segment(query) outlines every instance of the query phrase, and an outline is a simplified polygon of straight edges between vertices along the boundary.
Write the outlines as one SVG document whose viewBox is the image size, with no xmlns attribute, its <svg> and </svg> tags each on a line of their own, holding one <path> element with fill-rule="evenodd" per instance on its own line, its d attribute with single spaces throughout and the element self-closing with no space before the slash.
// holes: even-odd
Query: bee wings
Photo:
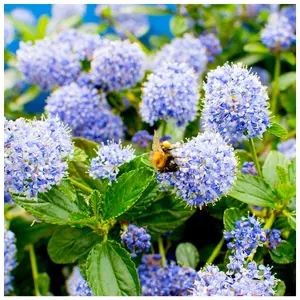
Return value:
<svg viewBox="0 0 300 300">
<path fill-rule="evenodd" d="M 160 141 L 158 136 L 157 131 L 154 131 L 154 137 L 152 147 L 153 152 L 163 152 L 163 151 L 161 147 Z"/>
</svg>

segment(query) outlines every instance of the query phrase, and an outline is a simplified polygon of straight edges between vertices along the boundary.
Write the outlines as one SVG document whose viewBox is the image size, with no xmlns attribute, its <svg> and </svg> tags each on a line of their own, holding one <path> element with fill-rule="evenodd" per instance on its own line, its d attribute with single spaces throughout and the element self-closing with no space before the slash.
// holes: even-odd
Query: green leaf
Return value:
<svg viewBox="0 0 300 300">
<path fill-rule="evenodd" d="M 265 55 L 259 54 L 252 54 L 236 59 L 234 62 L 236 63 L 241 62 L 245 65 L 248 66 L 253 65 L 258 62 L 264 59 L 265 57 Z"/>
<path fill-rule="evenodd" d="M 97 154 L 96 152 L 99 146 L 97 143 L 83 138 L 78 138 L 76 137 L 71 140 L 74 142 L 74 145 L 84 151 L 90 160 L 91 159 L 97 156 Z"/>
<path fill-rule="evenodd" d="M 288 242 L 284 240 L 273 250 L 269 250 L 269 253 L 272 259 L 275 263 L 282 264 L 288 264 L 294 262 L 295 262 L 295 251 L 293 246 Z"/>
<path fill-rule="evenodd" d="M 162 35 L 164 36 L 155 35 L 151 35 L 149 39 L 150 44 L 154 47 L 154 48 L 159 49 L 166 44 L 168 44 L 170 40 L 168 36 Z"/>
<path fill-rule="evenodd" d="M 268 54 L 270 52 L 269 49 L 261 44 L 257 43 L 253 43 L 251 44 L 246 44 L 243 49 L 244 49 L 245 52 L 258 53 Z"/>
<path fill-rule="evenodd" d="M 279 77 L 279 81 L 278 84 L 280 91 L 284 91 L 290 87 L 292 85 L 296 83 L 296 72 L 288 72 L 283 74 Z"/>
<path fill-rule="evenodd" d="M 273 193 L 270 187 L 263 179 L 247 174 L 239 174 L 235 184 L 234 188 L 228 195 L 238 200 L 252 205 L 265 207 L 269 207 L 274 208 L 274 202 L 275 198 Z"/>
<path fill-rule="evenodd" d="M 183 202 L 179 199 L 167 194 L 159 200 L 154 202 L 142 215 L 134 217 L 136 222 L 137 222 L 138 226 L 147 226 L 148 230 L 153 232 L 162 234 L 170 231 L 175 229 L 184 223 L 187 219 L 193 215 L 196 210 L 189 207 Z"/>
<path fill-rule="evenodd" d="M 25 104 L 26 104 L 34 100 L 39 96 L 40 92 L 39 88 L 35 85 L 32 85 L 23 93 L 16 99 L 12 102 L 11 102 L 9 106 L 12 111 L 19 111 L 23 110 Z"/>
<path fill-rule="evenodd" d="M 137 5 L 128 5 L 120 8 L 120 13 L 135 14 L 143 14 L 157 16 L 169 15 L 169 14 L 173 12 L 167 9 L 153 6 Z"/>
<path fill-rule="evenodd" d="M 11 22 L 16 30 L 19 31 L 22 36 L 22 40 L 25 41 L 34 41 L 36 38 L 36 29 L 32 26 L 28 24 L 15 19 L 11 16 L 9 15 L 4 16 Z"/>
<path fill-rule="evenodd" d="M 277 166 L 276 168 L 276 172 L 278 176 L 279 180 L 281 184 L 287 184 L 288 182 L 288 174 L 287 170 L 280 166 Z"/>
<path fill-rule="evenodd" d="M 17 60 L 15 54 L 10 51 L 6 49 L 4 49 L 4 62 L 10 66 L 16 66 L 17 62 Z"/>
<path fill-rule="evenodd" d="M 198 264 L 200 260 L 199 253 L 196 247 L 192 244 L 188 242 L 184 243 L 180 243 L 176 248 L 176 253 L 175 251 L 177 263 L 185 267 L 190 267 L 196 269 L 197 265 Z"/>
<path fill-rule="evenodd" d="M 49 19 L 47 15 L 42 15 L 39 19 L 37 26 L 37 39 L 42 39 L 46 36 L 46 32 L 49 21 Z"/>
<path fill-rule="evenodd" d="M 102 197 L 98 190 L 94 190 L 90 197 L 90 201 L 89 202 L 95 217 L 96 217 L 97 220 L 99 218 L 102 202 Z"/>
<path fill-rule="evenodd" d="M 82 162 L 86 161 L 88 157 L 87 156 L 85 152 L 81 149 L 80 148 L 75 146 L 74 149 L 74 158 L 72 160 L 76 162 L 76 161 L 78 162 Z"/>
<path fill-rule="evenodd" d="M 119 216 L 124 213 L 137 202 L 143 193 L 150 183 L 154 176 L 153 171 L 148 168 L 140 168 L 123 174 L 115 181 L 111 185 L 108 190 L 103 196 L 103 220 L 107 220 L 111 218 L 115 218 Z"/>
<path fill-rule="evenodd" d="M 86 256 L 95 245 L 97 243 L 101 242 L 101 237 L 94 232 L 89 228 L 81 228 L 83 229 L 72 228 L 68 226 L 62 226 L 57 228 L 50 240 L 48 244 L 48 253 L 52 261 L 58 264 L 64 264 L 73 263 L 79 259 Z"/>
<path fill-rule="evenodd" d="M 276 193 L 277 193 L 278 198 L 284 200 L 288 200 L 296 196 L 296 185 L 284 184 L 278 184 L 274 185 Z"/>
<path fill-rule="evenodd" d="M 296 58 L 294 54 L 295 53 L 289 52 L 283 51 L 285 52 L 281 52 L 281 58 L 283 59 L 291 65 L 293 66 L 296 65 Z"/>
<path fill-rule="evenodd" d="M 127 251 L 114 241 L 110 240 L 95 246 L 90 253 L 87 260 L 87 274 L 88 282 L 95 296 L 136 296 L 140 295 L 140 285 L 135 265 Z"/>
<path fill-rule="evenodd" d="M 83 20 L 81 15 L 73 15 L 69 17 L 64 19 L 58 23 L 59 28 L 63 28 L 65 30 L 71 28 L 72 28 L 81 24 Z"/>
<path fill-rule="evenodd" d="M 277 151 L 273 150 L 271 150 L 266 159 L 262 168 L 263 177 L 269 185 L 274 186 L 275 184 L 279 184 L 280 182 L 279 176 L 277 175 L 276 168 L 278 166 L 282 167 L 282 168 L 287 170 L 289 162 L 287 158 L 281 153 Z"/>
<path fill-rule="evenodd" d="M 278 137 L 285 137 L 288 133 L 286 129 L 279 124 L 275 122 L 273 122 L 269 125 L 271 126 L 266 130 L 269 132 L 274 135 Z"/>
<path fill-rule="evenodd" d="M 46 296 L 49 295 L 50 282 L 50 278 L 48 274 L 46 273 L 39 273 L 37 278 L 38 286 L 39 291 L 42 296 Z"/>
<path fill-rule="evenodd" d="M 70 214 L 73 213 L 79 212 L 80 210 L 78 203 L 79 199 L 78 199 L 73 187 L 68 181 L 62 181 L 62 184 L 69 185 L 69 191 L 67 195 L 60 190 L 59 186 L 55 186 L 51 188 L 51 190 L 45 193 L 38 193 L 38 200 L 32 199 L 27 199 L 26 197 L 19 195 L 12 195 L 14 200 L 26 210 L 38 219 L 49 223 L 54 224 L 62 225 L 70 223 L 69 218 Z M 76 197 L 76 201 L 74 201 L 74 197 Z"/>
<path fill-rule="evenodd" d="M 290 183 L 295 184 L 296 184 L 296 158 L 294 158 L 290 163 L 288 166 L 288 174 Z"/>
<path fill-rule="evenodd" d="M 178 15 L 175 15 L 170 21 L 170 29 L 173 35 L 175 36 L 179 36 L 183 34 L 188 28 L 188 20 L 186 17 Z"/>
<path fill-rule="evenodd" d="M 288 221 L 291 227 L 296 231 L 296 211 L 293 211 L 289 217 L 288 216 Z"/>
<path fill-rule="evenodd" d="M 224 211 L 223 219 L 224 227 L 224 228 L 226 231 L 231 232 L 235 227 L 235 222 L 241 219 L 243 215 L 242 211 L 240 209 L 236 208 L 229 208 Z"/>
<path fill-rule="evenodd" d="M 274 296 L 284 296 L 286 288 L 286 286 L 284 282 L 285 281 L 280 280 L 279 281 L 276 286 L 275 288 L 275 292 Z"/>
</svg>

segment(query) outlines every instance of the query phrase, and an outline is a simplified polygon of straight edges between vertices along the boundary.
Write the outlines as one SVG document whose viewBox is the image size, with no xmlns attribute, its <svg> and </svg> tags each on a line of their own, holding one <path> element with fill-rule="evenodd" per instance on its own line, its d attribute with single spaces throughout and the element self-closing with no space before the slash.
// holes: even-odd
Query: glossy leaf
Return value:
<svg viewBox="0 0 300 300">
<path fill-rule="evenodd" d="M 244 51 L 246 52 L 257 53 L 261 53 L 265 54 L 269 53 L 269 49 L 261 44 L 257 43 L 254 43 L 250 44 L 246 44 L 244 47 Z"/>
<path fill-rule="evenodd" d="M 296 211 L 293 211 L 289 217 L 288 216 L 288 221 L 291 227 L 295 230 L 296 230 Z"/>
<path fill-rule="evenodd" d="M 188 242 L 184 243 L 180 243 L 176 248 L 176 253 L 175 251 L 177 263 L 185 267 L 190 267 L 195 269 L 200 260 L 199 253 L 196 247 L 192 244 Z"/>
<path fill-rule="evenodd" d="M 283 240 L 275 249 L 271 251 L 269 249 L 269 253 L 272 259 L 275 263 L 282 264 L 287 264 L 291 263 L 295 261 L 295 251 L 293 246 L 288 242 L 284 240 Z"/>
<path fill-rule="evenodd" d="M 279 77 L 279 81 L 278 84 L 280 91 L 284 91 L 290 87 L 292 85 L 296 83 L 296 72 L 288 72 L 283 74 Z"/>
<path fill-rule="evenodd" d="M 175 15 L 170 21 L 170 29 L 173 35 L 175 36 L 179 36 L 183 34 L 188 28 L 188 20 L 186 17 L 178 15 Z"/>
<path fill-rule="evenodd" d="M 223 221 L 224 225 L 224 229 L 229 232 L 235 229 L 235 222 L 241 219 L 243 215 L 242 211 L 240 209 L 236 208 L 229 208 L 224 211 Z"/>
<path fill-rule="evenodd" d="M 42 39 L 46 36 L 47 32 L 47 28 L 49 21 L 49 19 L 47 15 L 42 15 L 39 19 L 37 26 L 37 39 Z"/>
<path fill-rule="evenodd" d="M 279 124 L 275 122 L 272 122 L 270 126 L 267 131 L 274 135 L 278 137 L 285 137 L 288 133 L 286 129 Z"/>
<path fill-rule="evenodd" d="M 290 163 L 288 166 L 288 174 L 290 183 L 295 184 L 296 184 L 296 158 L 294 158 Z"/>
</svg>

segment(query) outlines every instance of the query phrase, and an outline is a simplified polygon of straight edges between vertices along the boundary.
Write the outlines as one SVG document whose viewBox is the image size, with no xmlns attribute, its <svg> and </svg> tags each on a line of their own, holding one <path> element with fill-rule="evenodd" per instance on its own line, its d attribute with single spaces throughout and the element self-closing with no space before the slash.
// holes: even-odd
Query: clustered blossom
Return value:
<svg viewBox="0 0 300 300">
<path fill-rule="evenodd" d="M 269 235 L 273 240 L 269 242 L 267 239 L 267 233 L 270 231 L 262 229 L 259 221 L 254 217 L 247 217 L 235 222 L 235 229 L 230 232 L 225 232 L 224 236 L 226 240 L 232 240 L 227 245 L 232 251 L 232 255 L 229 256 L 229 261 L 226 272 L 220 271 L 217 266 L 209 265 L 205 267 L 198 272 L 199 279 L 195 281 L 192 296 L 271 296 L 275 294 L 275 288 L 277 284 L 275 277 L 271 272 L 271 268 L 262 264 L 258 265 L 255 261 L 248 262 L 247 259 L 255 253 L 257 246 L 262 247 L 266 242 L 276 247 L 275 242 L 280 242 L 277 231 Z"/>
<path fill-rule="evenodd" d="M 266 91 L 266 87 L 262 85 L 257 76 L 253 74 L 245 67 L 241 63 L 235 64 L 230 64 L 226 63 L 225 65 L 209 72 L 207 77 L 207 81 L 204 85 L 205 95 L 203 112 L 202 113 L 204 128 L 210 130 L 219 132 L 225 138 L 229 139 L 232 144 L 251 138 L 257 137 L 262 138 L 262 135 L 270 125 L 268 95 Z"/>
<path fill-rule="evenodd" d="M 253 162 L 245 162 L 242 167 L 242 173 L 245 174 L 250 174 L 254 176 L 258 175 L 258 173 Z"/>
<path fill-rule="evenodd" d="M 30 10 L 21 8 L 17 8 L 11 11 L 11 15 L 14 19 L 19 21 L 23 23 L 30 24 L 28 25 L 34 26 L 36 22 L 36 19 L 32 12 Z"/>
<path fill-rule="evenodd" d="M 189 291 L 193 286 L 193 281 L 197 278 L 197 274 L 195 270 L 191 268 L 182 267 L 172 263 L 164 267 L 160 266 L 160 261 L 161 257 L 154 255 L 149 260 L 149 255 L 145 255 L 142 260 L 142 264 L 138 268 L 138 272 L 140 281 L 142 288 L 142 296 L 189 296 Z"/>
<path fill-rule="evenodd" d="M 208 62 L 213 62 L 215 61 L 215 57 L 221 54 L 222 52 L 222 48 L 219 39 L 212 33 L 204 33 L 200 35 L 199 38 L 202 44 L 206 49 L 207 56 L 208 60 Z"/>
<path fill-rule="evenodd" d="M 126 37 L 122 30 L 129 31 L 133 36 L 139 37 L 143 36 L 150 28 L 150 24 L 147 15 L 142 14 L 126 13 L 122 12 L 122 9 L 128 9 L 130 12 L 132 5 L 108 4 L 101 4 L 97 5 L 95 13 L 101 16 L 104 9 L 110 8 L 110 13 L 114 20 L 117 24 L 114 28 L 119 37 L 124 38 Z"/>
<path fill-rule="evenodd" d="M 89 173 L 92 178 L 97 179 L 95 178 L 103 179 L 108 178 L 110 182 L 116 180 L 117 175 L 119 171 L 119 168 L 122 164 L 131 160 L 135 157 L 134 152 L 130 145 L 123 148 L 120 140 L 117 144 L 113 141 L 109 141 L 107 145 L 103 143 L 98 149 L 97 153 L 97 157 L 93 158 L 91 161 L 91 165 Z"/>
<path fill-rule="evenodd" d="M 296 36 L 294 32 L 294 28 L 286 17 L 284 16 L 273 15 L 269 19 L 268 23 L 261 33 L 261 40 L 263 44 L 267 47 L 272 50 L 288 50 L 294 44 L 296 40 Z"/>
<path fill-rule="evenodd" d="M 83 137 L 98 142 L 105 142 L 112 139 L 118 140 L 124 137 L 124 128 L 122 120 L 119 116 L 113 114 L 108 104 L 106 103 L 104 94 L 99 94 L 97 90 L 87 86 L 80 86 L 75 83 L 60 88 L 54 91 L 47 99 L 47 106 L 44 108 L 47 114 L 52 117 L 58 116 L 60 119 L 72 129 L 73 136 Z"/>
<path fill-rule="evenodd" d="M 268 85 L 270 82 L 270 73 L 266 70 L 262 68 L 258 67 L 254 67 L 251 69 L 251 73 L 256 74 L 257 74 L 257 77 L 258 75 L 260 82 L 261 80 L 262 85 Z"/>
<path fill-rule="evenodd" d="M 53 19 L 61 21 L 75 15 L 82 16 L 85 14 L 86 10 L 86 5 L 84 4 L 53 4 L 52 7 L 51 11 L 52 17 Z"/>
<path fill-rule="evenodd" d="M 144 85 L 142 101 L 140 108 L 140 112 L 143 121 L 148 123 L 152 126 L 158 119 L 167 120 L 170 118 L 175 120 L 178 126 L 184 126 L 189 122 L 194 120 L 197 115 L 197 107 L 200 95 L 198 90 L 197 77 L 193 70 L 185 63 L 168 62 L 148 76 L 147 80 Z"/>
<path fill-rule="evenodd" d="M 6 189 L 4 189 L 4 203 L 10 204 L 13 203 L 12 197 L 11 196 L 8 190 Z"/>
<path fill-rule="evenodd" d="M 13 24 L 5 17 L 4 18 L 4 44 L 5 46 L 8 45 L 14 40 L 15 32 Z"/>
<path fill-rule="evenodd" d="M 132 87 L 143 78 L 145 69 L 146 56 L 139 45 L 136 43 L 132 43 L 127 40 L 123 41 L 111 41 L 106 43 L 101 47 L 94 51 L 93 59 L 91 63 L 91 77 L 93 81 L 98 87 L 104 91 L 120 90 Z"/>
<path fill-rule="evenodd" d="M 39 86 L 41 90 L 46 91 L 58 86 L 66 85 L 76 80 L 81 71 L 81 65 L 75 54 L 71 53 L 69 45 L 66 43 L 58 43 L 47 38 L 43 40 L 37 40 L 34 45 L 30 42 L 20 42 L 20 47 L 17 51 L 17 67 L 29 84 L 35 84 Z"/>
<path fill-rule="evenodd" d="M 20 118 L 15 121 L 5 121 L 4 136 L 4 158 L 5 180 L 5 186 L 10 193 L 21 194 L 29 198 L 36 198 L 39 192 L 45 192 L 50 189 L 54 185 L 58 185 L 66 174 L 67 168 L 67 158 L 73 154 L 73 147 L 69 130 L 57 119 L 27 120 Z"/>
<path fill-rule="evenodd" d="M 15 236 L 13 232 L 9 230 L 4 229 L 4 294 L 6 295 L 10 293 L 13 289 L 12 284 L 14 278 L 11 274 L 11 272 L 16 266 L 17 265 L 16 260 L 16 253 Z"/>
<path fill-rule="evenodd" d="M 166 61 L 172 60 L 181 63 L 183 62 L 188 64 L 189 67 L 193 68 L 197 75 L 200 76 L 204 71 L 206 67 L 208 59 L 207 60 L 206 48 L 201 42 L 199 38 L 196 38 L 189 34 L 185 34 L 182 38 L 176 38 L 172 40 L 170 44 L 165 45 L 157 55 L 154 61 L 154 68 L 160 68 L 162 64 Z"/>
<path fill-rule="evenodd" d="M 295 31 L 296 29 L 296 5 L 291 5 L 283 8 L 280 12 L 280 16 L 282 16 L 286 17 L 293 28 Z"/>
<path fill-rule="evenodd" d="M 87 282 L 83 277 L 80 272 L 80 268 L 77 266 L 75 266 L 70 276 L 66 282 L 66 287 L 68 292 L 70 296 L 94 296 Z"/>
<path fill-rule="evenodd" d="M 136 132 L 132 138 L 132 143 L 134 143 L 138 145 L 139 147 L 143 148 L 147 148 L 149 147 L 151 142 L 153 139 L 153 135 L 151 135 L 145 130 L 141 130 L 137 132 Z"/>
<path fill-rule="evenodd" d="M 232 186 L 236 178 L 235 174 L 237 167 L 237 161 L 235 157 L 233 148 L 226 144 L 224 140 L 219 133 L 209 132 L 204 132 L 173 151 L 174 156 L 180 157 L 175 160 L 179 166 L 179 171 L 172 173 L 170 172 L 157 174 L 157 179 L 162 188 L 173 187 L 177 196 L 182 198 L 190 207 L 201 207 L 209 203 L 214 203 L 222 196 L 227 194 Z"/>
<path fill-rule="evenodd" d="M 287 140 L 280 143 L 278 143 L 277 147 L 278 151 L 282 153 L 290 160 L 294 159 L 296 156 L 296 140 L 295 138 L 291 138 Z"/>
<path fill-rule="evenodd" d="M 281 235 L 281 234 L 280 230 L 276 229 L 272 229 L 268 234 L 267 239 L 268 248 L 271 250 L 277 249 L 276 248 L 281 242 L 282 241 L 280 237 Z"/>
<path fill-rule="evenodd" d="M 122 242 L 125 246 L 131 253 L 131 257 L 136 258 L 138 254 L 142 253 L 144 251 L 148 252 L 150 250 L 151 244 L 150 239 L 151 241 L 151 237 L 147 232 L 145 227 L 140 228 L 132 224 L 131 223 L 123 233 L 121 237 Z"/>
</svg>

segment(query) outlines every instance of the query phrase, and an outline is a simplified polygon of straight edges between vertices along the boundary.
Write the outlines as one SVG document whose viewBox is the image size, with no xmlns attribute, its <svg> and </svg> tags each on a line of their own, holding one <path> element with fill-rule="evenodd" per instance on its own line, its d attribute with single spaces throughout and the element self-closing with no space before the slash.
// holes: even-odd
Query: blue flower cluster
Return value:
<svg viewBox="0 0 300 300">
<path fill-rule="evenodd" d="M 269 85 L 270 81 L 270 73 L 266 70 L 262 68 L 258 67 L 254 67 L 251 69 L 251 73 L 256 74 L 259 78 L 260 82 L 261 80 L 262 85 Z"/>
<path fill-rule="evenodd" d="M 116 180 L 117 175 L 119 171 L 119 168 L 122 164 L 131 160 L 135 157 L 134 152 L 130 145 L 126 147 L 122 147 L 121 140 L 117 144 L 113 141 L 108 141 L 108 143 L 106 146 L 104 143 L 99 147 L 97 152 L 97 156 L 91 160 L 91 165 L 89 173 L 91 177 L 95 179 L 98 178 L 103 179 L 108 178 L 110 182 Z"/>
<path fill-rule="evenodd" d="M 52 117 L 58 116 L 61 120 L 71 128 L 73 135 L 86 138 L 98 142 L 105 142 L 112 139 L 118 140 L 124 137 L 124 128 L 122 120 L 118 115 L 114 115 L 106 102 L 104 94 L 99 94 L 97 90 L 86 86 L 80 86 L 75 83 L 60 88 L 54 91 L 47 99 L 47 106 L 44 108 L 47 114 Z"/>
<path fill-rule="evenodd" d="M 206 67 L 208 61 L 206 52 L 206 48 L 201 42 L 199 38 L 195 38 L 190 34 L 186 34 L 181 38 L 176 38 L 172 40 L 170 44 L 165 45 L 157 55 L 154 61 L 154 69 L 160 68 L 162 64 L 166 61 L 172 60 L 181 63 L 183 62 L 188 64 L 189 67 L 193 68 L 199 78 L 204 71 Z"/>
<path fill-rule="evenodd" d="M 140 228 L 132 224 L 131 223 L 123 233 L 121 237 L 122 242 L 127 249 L 131 252 L 131 256 L 132 258 L 136 258 L 138 254 L 142 253 L 144 251 L 148 252 L 150 250 L 151 244 L 150 239 L 151 241 L 151 237 L 147 232 L 145 227 Z"/>
<path fill-rule="evenodd" d="M 8 45 L 14 40 L 15 32 L 13 24 L 5 17 L 4 18 L 4 44 L 5 46 Z"/>
<path fill-rule="evenodd" d="M 270 250 L 274 250 L 281 242 L 282 241 L 280 237 L 281 235 L 281 234 L 280 230 L 276 229 L 272 229 L 271 231 L 267 230 L 268 235 L 267 236 L 267 245 Z"/>
<path fill-rule="evenodd" d="M 208 60 L 208 62 L 213 62 L 215 61 L 215 57 L 221 54 L 222 52 L 222 48 L 219 39 L 212 33 L 204 33 L 200 35 L 199 38 L 202 44 L 206 49 L 207 56 Z"/>
<path fill-rule="evenodd" d="M 12 197 L 11 196 L 8 190 L 6 189 L 4 189 L 4 203 L 10 204 L 13 203 Z"/>
<path fill-rule="evenodd" d="M 6 295 L 10 293 L 13 289 L 12 284 L 14 278 L 11 274 L 11 272 L 16 266 L 17 265 L 16 260 L 16 253 L 15 236 L 13 232 L 9 230 L 4 229 L 4 294 Z"/>
<path fill-rule="evenodd" d="M 143 121 L 148 123 L 152 126 L 154 122 L 161 119 L 166 121 L 170 118 L 176 121 L 178 126 L 184 126 L 189 122 L 194 120 L 197 115 L 197 106 L 200 98 L 199 89 L 197 82 L 197 77 L 192 69 L 186 63 L 167 62 L 160 68 L 155 70 L 155 72 L 149 75 L 144 85 L 142 100 L 140 107 L 140 112 Z"/>
<path fill-rule="evenodd" d="M 278 143 L 277 147 L 278 151 L 282 153 L 290 160 L 294 159 L 296 156 L 296 140 L 295 138 L 291 138 L 287 140 L 280 143 Z"/>
<path fill-rule="evenodd" d="M 258 175 L 258 173 L 253 162 L 245 162 L 242 166 L 242 173 L 245 174 L 250 174 L 254 176 Z"/>
<path fill-rule="evenodd" d="M 57 119 L 27 120 L 20 118 L 15 121 L 5 121 L 4 136 L 4 158 L 5 180 L 5 186 L 11 193 L 22 194 L 28 198 L 32 197 L 36 198 L 38 193 L 47 191 L 54 185 L 58 185 L 66 174 L 67 166 L 66 159 L 73 154 L 73 147 L 69 130 Z"/>
<path fill-rule="evenodd" d="M 20 42 L 20 47 L 17 51 L 17 67 L 28 83 L 38 85 L 41 90 L 46 91 L 58 86 L 66 85 L 76 80 L 81 71 L 81 65 L 75 54 L 71 52 L 68 43 L 59 43 L 47 38 L 43 40 L 37 40 L 34 45 L 30 42 Z"/>
<path fill-rule="evenodd" d="M 160 257 L 156 255 L 153 255 L 152 258 L 147 255 L 142 258 L 142 264 L 138 268 L 138 272 L 140 281 L 142 288 L 142 296 L 189 296 L 189 291 L 193 286 L 193 281 L 197 278 L 197 274 L 195 270 L 191 268 L 187 268 L 179 266 L 173 263 L 166 265 L 168 266 L 162 267 L 160 265 Z"/>
<path fill-rule="evenodd" d="M 93 81 L 98 87 L 104 91 L 120 90 L 132 87 L 143 78 L 145 69 L 146 56 L 145 54 L 137 43 L 131 43 L 127 40 L 123 41 L 111 41 L 104 43 L 102 47 L 98 48 L 94 53 L 92 62 L 91 63 L 91 77 Z"/>
<path fill-rule="evenodd" d="M 294 32 L 294 28 L 289 21 L 285 16 L 271 15 L 269 19 L 268 23 L 261 33 L 261 40 L 263 44 L 267 47 L 272 50 L 288 50 L 294 44 L 296 40 L 296 36 Z"/>
<path fill-rule="evenodd" d="M 11 15 L 14 19 L 19 21 L 23 23 L 30 24 L 28 25 L 34 26 L 36 23 L 36 19 L 32 12 L 30 10 L 22 8 L 16 8 L 11 11 Z"/>
<path fill-rule="evenodd" d="M 112 17 L 117 24 L 114 28 L 119 37 L 124 38 L 126 37 L 123 31 L 124 29 L 129 32 L 136 37 L 140 37 L 144 35 L 150 28 L 150 24 L 147 15 L 122 12 L 124 9 L 129 11 L 133 5 L 107 4 L 101 4 L 96 6 L 95 14 L 101 16 L 103 10 L 108 8 L 110 9 L 110 13 Z"/>
<path fill-rule="evenodd" d="M 149 147 L 151 142 L 153 139 L 153 135 L 151 135 L 145 130 L 141 130 L 137 132 L 136 132 L 132 138 L 132 143 L 134 143 L 138 145 L 139 147 L 143 148 L 147 148 Z"/>
<path fill-rule="evenodd" d="M 236 64 L 230 64 L 226 63 L 225 65 L 209 72 L 207 78 L 207 82 L 204 86 L 205 93 L 204 106 L 202 114 L 204 128 L 206 129 L 220 132 L 223 137 L 229 139 L 232 144 L 251 138 L 259 137 L 260 138 L 270 125 L 268 104 L 268 95 L 266 91 L 266 87 L 262 85 L 257 76 L 252 73 L 240 63 Z"/>
<path fill-rule="evenodd" d="M 163 189 L 170 186 L 175 190 L 177 196 L 182 198 L 191 207 L 201 207 L 209 203 L 214 203 L 222 196 L 227 194 L 232 186 L 236 178 L 237 161 L 235 157 L 233 148 L 226 144 L 224 140 L 219 133 L 209 132 L 204 132 L 173 151 L 174 156 L 181 157 L 176 159 L 176 161 L 180 168 L 178 172 L 157 173 L 157 179 Z"/>
<path fill-rule="evenodd" d="M 66 287 L 68 292 L 70 296 L 94 296 L 87 282 L 83 277 L 80 272 L 80 268 L 77 266 L 75 266 L 70 276 L 66 282 Z"/>
<path fill-rule="evenodd" d="M 287 18 L 290 24 L 293 28 L 295 31 L 296 29 L 296 5 L 291 5 L 289 6 L 285 6 L 280 12 L 280 16 L 283 16 Z"/>
<path fill-rule="evenodd" d="M 52 17 L 53 19 L 61 21 L 75 15 L 82 16 L 85 14 L 86 10 L 86 5 L 84 4 L 53 4 L 52 7 L 51 11 Z"/>
</svg>

